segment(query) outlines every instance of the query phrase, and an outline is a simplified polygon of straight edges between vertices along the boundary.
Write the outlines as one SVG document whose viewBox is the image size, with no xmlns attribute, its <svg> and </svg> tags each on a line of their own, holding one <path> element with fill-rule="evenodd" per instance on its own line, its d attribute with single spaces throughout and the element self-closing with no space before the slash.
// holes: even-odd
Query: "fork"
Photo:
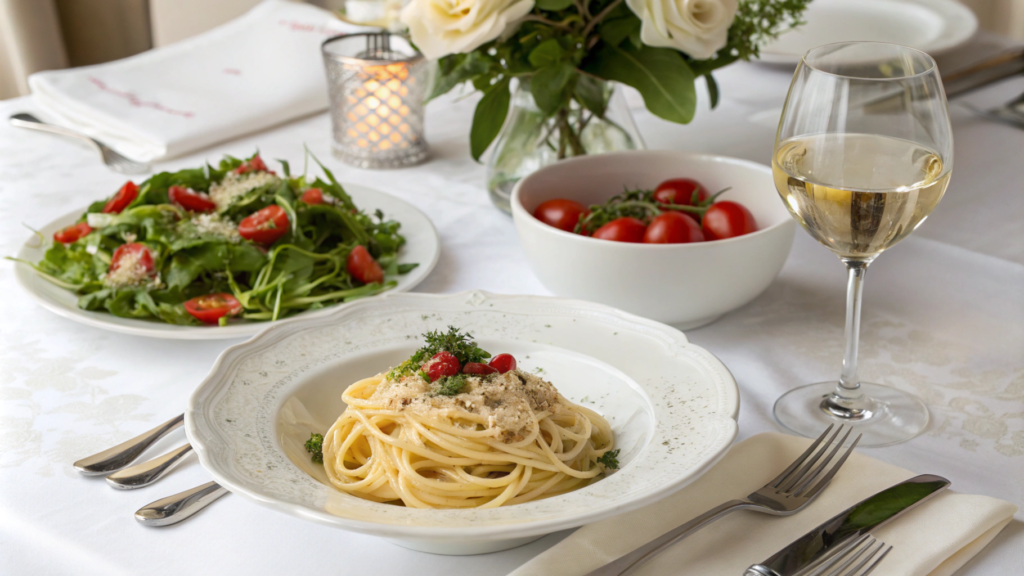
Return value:
<svg viewBox="0 0 1024 576">
<path fill-rule="evenodd" d="M 829 469 L 829 464 L 840 452 L 852 432 L 852 427 L 830 425 L 804 452 L 781 473 L 763 487 L 744 498 L 727 502 L 712 509 L 669 532 L 648 544 L 644 548 L 655 546 L 617 573 L 623 576 L 634 573 L 639 567 L 668 549 L 695 531 L 735 510 L 748 509 L 773 515 L 786 516 L 798 512 L 817 496 L 843 465 L 862 437 L 858 435 Z M 590 574 L 606 573 L 607 567 L 603 567 Z M 613 565 L 634 558 L 632 554 L 626 559 L 617 560 Z M 845 429 L 845 434 L 836 442 Z"/>
<path fill-rule="evenodd" d="M 125 174 L 141 174 L 148 173 L 151 169 L 149 164 L 140 162 L 127 158 L 104 144 L 80 132 L 63 127 L 49 124 L 28 113 L 18 113 L 10 116 L 9 121 L 13 126 L 71 137 L 86 141 L 100 154 L 105 165 L 118 172 Z"/>
<path fill-rule="evenodd" d="M 840 550 L 823 563 L 800 572 L 793 576 L 866 576 L 873 571 L 892 549 L 891 545 L 887 546 L 884 542 L 879 541 L 869 534 L 864 534 L 845 548 Z"/>
</svg>

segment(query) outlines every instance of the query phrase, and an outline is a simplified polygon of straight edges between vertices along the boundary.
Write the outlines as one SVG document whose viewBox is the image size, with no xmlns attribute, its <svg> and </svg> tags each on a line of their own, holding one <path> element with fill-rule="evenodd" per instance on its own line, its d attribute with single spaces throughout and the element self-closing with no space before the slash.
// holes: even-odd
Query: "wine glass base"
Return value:
<svg viewBox="0 0 1024 576">
<path fill-rule="evenodd" d="M 870 399 L 868 405 L 852 410 L 846 410 L 828 401 L 839 383 L 832 381 L 806 385 L 787 392 L 776 401 L 773 412 L 777 421 L 785 428 L 804 437 L 817 438 L 829 424 L 847 424 L 854 427 L 853 435 L 864 434 L 858 447 L 875 447 L 895 444 L 910 440 L 925 430 L 929 421 L 928 409 L 921 400 L 912 395 L 884 385 L 862 382 L 861 387 L 864 397 Z"/>
</svg>

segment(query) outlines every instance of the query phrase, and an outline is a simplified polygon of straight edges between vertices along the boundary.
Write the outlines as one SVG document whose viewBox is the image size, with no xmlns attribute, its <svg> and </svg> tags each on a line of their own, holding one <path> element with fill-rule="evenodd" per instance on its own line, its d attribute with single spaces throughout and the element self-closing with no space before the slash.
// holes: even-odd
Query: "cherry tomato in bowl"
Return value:
<svg viewBox="0 0 1024 576">
<path fill-rule="evenodd" d="M 93 229 L 86 222 L 81 222 L 62 229 L 54 233 L 53 237 L 55 241 L 64 244 L 68 244 L 73 243 L 91 233 Z"/>
<path fill-rule="evenodd" d="M 289 219 L 284 209 L 276 205 L 270 205 L 244 218 L 238 225 L 238 232 L 244 238 L 265 246 L 270 246 L 289 231 Z"/>
<path fill-rule="evenodd" d="M 168 196 L 171 202 L 178 205 L 191 212 L 209 212 L 216 209 L 216 205 L 208 195 L 201 193 L 179 185 L 172 185 L 168 190 Z"/>
<path fill-rule="evenodd" d="M 713 203 L 703 217 L 702 224 L 704 235 L 707 240 L 718 240 L 732 238 L 757 231 L 757 224 L 751 212 L 745 207 L 737 202 L 727 201 Z"/>
<path fill-rule="evenodd" d="M 655 190 L 652 198 L 660 204 L 670 204 L 692 206 L 696 206 L 705 201 L 709 196 L 707 189 L 698 181 L 688 178 L 676 178 L 663 181 Z M 693 197 L 696 191 L 696 198 Z"/>
<path fill-rule="evenodd" d="M 629 217 L 623 217 L 611 221 L 597 229 L 592 236 L 594 239 L 608 240 L 620 242 L 639 243 L 643 242 L 646 229 L 646 225 L 640 219 Z"/>
<path fill-rule="evenodd" d="M 378 282 L 383 282 L 384 278 L 384 274 L 383 270 L 379 264 L 370 254 L 363 245 L 358 245 L 352 249 L 347 258 L 346 266 L 349 273 L 355 278 L 364 284 L 368 284 Z"/>
<path fill-rule="evenodd" d="M 200 321 L 207 324 L 217 324 L 222 317 L 229 316 L 234 316 L 241 312 L 243 306 L 232 294 L 224 293 L 216 293 L 192 298 L 184 303 L 185 310 L 191 315 Z"/>
<path fill-rule="evenodd" d="M 650 244 L 676 244 L 696 242 L 703 242 L 705 237 L 700 225 L 691 217 L 680 212 L 669 211 L 663 213 L 652 219 L 645 232 L 642 242 Z"/>
<path fill-rule="evenodd" d="M 546 224 L 567 232 L 573 232 L 581 217 L 588 212 L 586 207 L 581 203 L 566 199 L 552 199 L 541 203 L 533 212 L 534 217 Z"/>
<path fill-rule="evenodd" d="M 139 190 L 138 186 L 133 181 L 129 181 L 124 184 L 112 198 L 107 202 L 102 210 L 102 213 L 119 214 L 133 202 L 137 198 Z"/>
</svg>

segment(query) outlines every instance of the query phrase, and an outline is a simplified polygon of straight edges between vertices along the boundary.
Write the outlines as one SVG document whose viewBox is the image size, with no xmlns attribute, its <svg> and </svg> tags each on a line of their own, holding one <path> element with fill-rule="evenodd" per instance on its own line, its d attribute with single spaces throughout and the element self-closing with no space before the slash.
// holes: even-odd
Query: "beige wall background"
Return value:
<svg viewBox="0 0 1024 576">
<path fill-rule="evenodd" d="M 154 47 L 169 44 L 207 30 L 238 16 L 261 0 L 0 0 L 0 100 L 28 93 L 27 76 L 37 71 L 100 63 L 126 57 Z M 981 29 L 1024 41 L 1024 0 L 959 0 L 977 13 Z M 311 3 L 330 9 L 339 9 L 344 0 L 307 0 Z"/>
</svg>

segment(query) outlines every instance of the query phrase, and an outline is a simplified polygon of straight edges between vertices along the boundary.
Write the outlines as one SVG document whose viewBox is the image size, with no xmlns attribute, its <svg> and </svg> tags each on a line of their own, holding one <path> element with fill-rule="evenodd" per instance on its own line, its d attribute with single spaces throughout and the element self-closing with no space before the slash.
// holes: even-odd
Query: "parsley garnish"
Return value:
<svg viewBox="0 0 1024 576">
<path fill-rule="evenodd" d="M 619 469 L 619 463 L 617 458 L 621 450 L 617 449 L 605 453 L 601 457 L 597 458 L 597 462 L 604 465 L 608 469 Z"/>
<path fill-rule="evenodd" d="M 423 335 L 426 343 L 408 359 L 389 373 L 388 378 L 393 380 L 408 375 L 416 373 L 424 363 L 436 354 L 442 351 L 446 351 L 454 355 L 462 366 L 469 362 L 482 362 L 491 357 L 490 353 L 478 347 L 471 334 L 462 332 L 453 326 L 449 326 L 447 332 L 437 331 L 430 331 Z"/>
<path fill-rule="evenodd" d="M 437 380 L 439 386 L 435 393 L 439 395 L 448 396 L 458 395 L 467 382 L 467 377 L 463 374 L 457 374 L 455 375 L 441 378 Z"/>
<path fill-rule="evenodd" d="M 322 452 L 323 436 L 320 434 L 312 433 L 310 439 L 305 442 L 305 448 L 311 455 L 311 459 L 314 463 L 323 464 L 323 456 Z"/>
</svg>

